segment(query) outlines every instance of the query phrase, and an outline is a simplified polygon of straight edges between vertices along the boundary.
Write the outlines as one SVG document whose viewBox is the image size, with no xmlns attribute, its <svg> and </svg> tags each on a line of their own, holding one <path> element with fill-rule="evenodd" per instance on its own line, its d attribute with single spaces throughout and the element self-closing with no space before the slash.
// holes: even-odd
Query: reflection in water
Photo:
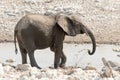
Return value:
<svg viewBox="0 0 120 80">
<path fill-rule="evenodd" d="M 65 53 L 67 57 L 67 61 L 66 66 L 75 66 L 84 67 L 89 64 L 91 64 L 96 67 L 99 68 L 101 68 L 103 65 L 101 58 L 104 57 L 108 60 L 113 60 L 111 61 L 119 62 L 120 60 L 120 58 L 116 56 L 119 54 L 120 54 L 119 52 L 115 52 L 114 53 L 113 48 L 117 46 L 113 45 L 100 44 L 97 48 L 95 54 L 90 56 L 85 49 L 92 49 L 92 45 L 90 44 L 68 44 L 64 43 L 64 53 Z M 14 43 L 0 43 L 0 60 L 1 62 L 5 62 L 8 59 L 12 59 L 16 61 L 11 65 L 21 64 L 21 58 L 20 51 L 16 56 L 15 52 Z M 48 48 L 46 49 L 40 50 L 36 50 L 35 53 L 35 57 L 37 62 L 39 66 L 43 68 L 46 67 L 53 66 L 54 60 L 54 53 L 50 51 L 50 49 Z M 29 63 L 29 60 L 28 61 Z"/>
</svg>

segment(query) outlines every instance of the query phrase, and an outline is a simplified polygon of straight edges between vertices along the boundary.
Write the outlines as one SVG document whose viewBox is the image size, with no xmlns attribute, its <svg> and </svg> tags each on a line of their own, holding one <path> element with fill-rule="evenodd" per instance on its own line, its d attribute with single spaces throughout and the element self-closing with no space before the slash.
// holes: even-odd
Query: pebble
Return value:
<svg viewBox="0 0 120 80">
<path fill-rule="evenodd" d="M 97 69 L 93 66 L 87 65 L 89 66 L 86 66 L 85 70 L 95 70 Z"/>
<path fill-rule="evenodd" d="M 113 51 L 118 52 L 120 52 L 120 48 L 116 48 L 118 49 L 113 49 Z"/>
<path fill-rule="evenodd" d="M 14 69 L 10 66 L 7 65 L 3 67 L 5 73 L 6 72 L 10 72 L 8 71 L 12 70 Z"/>
<path fill-rule="evenodd" d="M 12 59 L 8 59 L 8 60 L 5 61 L 11 63 L 15 62 L 16 61 Z"/>
<path fill-rule="evenodd" d="M 32 67 L 28 64 L 18 64 L 16 67 L 17 70 L 26 71 L 26 70 L 30 70 L 31 68 Z"/>
</svg>

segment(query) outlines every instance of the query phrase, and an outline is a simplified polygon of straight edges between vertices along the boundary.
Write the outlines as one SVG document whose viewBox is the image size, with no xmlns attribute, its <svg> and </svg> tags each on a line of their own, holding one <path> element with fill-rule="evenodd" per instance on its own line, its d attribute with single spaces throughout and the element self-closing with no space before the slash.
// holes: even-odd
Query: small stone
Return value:
<svg viewBox="0 0 120 80">
<path fill-rule="evenodd" d="M 115 70 L 120 72 L 120 67 L 116 67 Z"/>
<path fill-rule="evenodd" d="M 45 0 L 45 3 L 49 3 L 53 2 L 53 0 Z"/>
<path fill-rule="evenodd" d="M 118 47 L 117 49 L 113 49 L 113 51 L 118 52 L 120 52 L 120 49 Z"/>
<path fill-rule="evenodd" d="M 119 57 L 120 57 L 120 55 L 116 55 Z"/>
<path fill-rule="evenodd" d="M 65 71 L 64 72 L 65 75 L 70 75 L 74 73 L 75 71 L 76 70 L 70 69 Z"/>
<path fill-rule="evenodd" d="M 44 15 L 48 16 L 54 14 L 51 12 L 48 12 L 44 13 Z"/>
<path fill-rule="evenodd" d="M 31 77 L 32 76 L 39 77 L 40 78 L 41 73 L 39 69 L 35 67 L 32 67 L 29 73 Z"/>
<path fill-rule="evenodd" d="M 44 73 L 46 73 L 46 77 L 53 78 L 58 76 L 58 70 L 56 70 L 46 69 L 48 70 Z"/>
<path fill-rule="evenodd" d="M 113 76 L 115 77 L 119 76 L 120 78 L 120 74 L 119 71 L 112 70 Z"/>
<path fill-rule="evenodd" d="M 105 72 L 103 73 L 103 77 L 107 77 L 108 78 L 112 76 L 112 74 L 110 68 L 106 66 L 105 68 Z"/>
<path fill-rule="evenodd" d="M 66 79 L 68 80 L 85 80 L 83 79 L 78 79 L 80 78 L 73 76 L 75 77 L 71 77 L 71 76 Z"/>
<path fill-rule="evenodd" d="M 42 78 L 42 75 L 40 74 L 36 76 L 39 80 L 40 79 Z"/>
<path fill-rule="evenodd" d="M 114 62 L 112 61 L 108 61 L 108 63 L 109 63 L 111 67 L 120 67 L 120 63 Z"/>
<path fill-rule="evenodd" d="M 30 68 L 32 67 L 28 64 L 18 64 L 16 67 L 17 70 L 21 70 L 24 71 L 32 69 Z"/>
<path fill-rule="evenodd" d="M 69 7 L 67 8 L 63 8 L 64 11 L 68 11 L 72 9 L 73 8 Z"/>
<path fill-rule="evenodd" d="M 95 70 L 97 69 L 93 66 L 89 66 L 91 65 L 87 66 L 86 67 L 84 70 Z"/>
<path fill-rule="evenodd" d="M 23 76 L 19 79 L 22 80 L 29 80 L 27 76 Z"/>
<path fill-rule="evenodd" d="M 11 63 L 12 63 L 16 61 L 13 59 L 9 59 L 5 61 Z"/>
<path fill-rule="evenodd" d="M 5 66 L 3 67 L 5 68 L 3 68 L 5 72 L 9 72 L 10 70 L 14 70 L 13 69 L 11 66 L 7 65 Z"/>
</svg>

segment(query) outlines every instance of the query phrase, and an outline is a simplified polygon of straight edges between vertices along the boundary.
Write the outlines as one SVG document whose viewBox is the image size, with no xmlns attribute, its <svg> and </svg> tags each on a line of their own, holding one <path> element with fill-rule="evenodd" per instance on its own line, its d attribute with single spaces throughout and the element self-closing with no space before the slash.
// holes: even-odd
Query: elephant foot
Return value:
<svg viewBox="0 0 120 80">
<path fill-rule="evenodd" d="M 56 69 L 60 66 L 58 64 L 54 64 L 54 68 Z"/>
<path fill-rule="evenodd" d="M 42 68 L 38 66 L 37 68 L 39 69 L 43 69 Z"/>
<path fill-rule="evenodd" d="M 53 66 L 49 66 L 50 69 L 54 69 L 54 67 Z"/>
<path fill-rule="evenodd" d="M 33 66 L 31 67 L 35 67 L 39 69 L 43 69 L 41 67 L 37 66 Z"/>
<path fill-rule="evenodd" d="M 65 68 L 65 64 L 60 64 L 61 69 L 62 68 Z"/>
<path fill-rule="evenodd" d="M 56 64 L 58 65 L 54 65 L 54 68 L 53 66 L 49 66 L 50 69 L 54 69 L 65 68 L 65 64 L 59 64 L 61 65 Z"/>
</svg>

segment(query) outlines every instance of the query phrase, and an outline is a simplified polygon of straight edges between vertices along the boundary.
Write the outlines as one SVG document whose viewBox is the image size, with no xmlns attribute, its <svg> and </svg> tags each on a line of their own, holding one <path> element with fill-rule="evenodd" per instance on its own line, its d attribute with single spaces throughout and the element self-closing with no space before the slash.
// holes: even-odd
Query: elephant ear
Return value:
<svg viewBox="0 0 120 80">
<path fill-rule="evenodd" d="M 59 16 L 59 18 L 57 20 L 58 25 L 64 30 L 62 31 L 65 31 L 66 32 L 68 36 L 76 36 L 75 30 L 73 24 L 72 20 L 68 17 L 64 16 Z"/>
</svg>

